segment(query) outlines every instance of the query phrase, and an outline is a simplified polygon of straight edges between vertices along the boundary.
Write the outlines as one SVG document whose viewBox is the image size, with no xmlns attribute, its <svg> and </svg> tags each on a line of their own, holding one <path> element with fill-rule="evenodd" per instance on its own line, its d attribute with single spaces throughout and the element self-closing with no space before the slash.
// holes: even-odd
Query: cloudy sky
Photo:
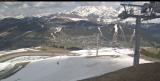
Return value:
<svg viewBox="0 0 160 81">
<path fill-rule="evenodd" d="M 23 16 L 30 16 L 45 15 L 58 12 L 65 12 L 70 11 L 77 7 L 78 6 L 101 6 L 99 5 L 111 6 L 115 8 L 119 7 L 121 2 L 101 2 L 103 1 L 97 2 L 99 1 L 95 2 L 85 2 L 87 1 L 83 2 L 72 1 L 62 2 L 63 1 L 59 2 L 53 2 L 49 1 L 51 2 L 0 2 L 0 18 L 10 16 L 8 17 Z M 144 3 L 142 2 L 135 2 L 138 3 Z"/>
</svg>

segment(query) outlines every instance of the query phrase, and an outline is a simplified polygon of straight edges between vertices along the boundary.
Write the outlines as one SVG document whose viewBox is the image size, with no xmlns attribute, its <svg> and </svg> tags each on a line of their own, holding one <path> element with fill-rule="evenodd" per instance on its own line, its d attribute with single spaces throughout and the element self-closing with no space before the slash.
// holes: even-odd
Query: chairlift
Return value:
<svg viewBox="0 0 160 81">
<path fill-rule="evenodd" d="M 156 15 L 156 13 L 160 13 L 160 2 L 151 2 L 147 4 L 148 3 L 146 3 L 142 5 L 127 4 L 120 4 L 124 7 L 124 11 L 118 15 L 119 18 L 124 19 L 129 18 L 127 17 L 132 17 L 136 18 L 136 22 L 135 33 L 135 39 L 136 37 L 135 42 L 135 51 L 134 49 L 135 53 L 134 56 L 134 60 L 133 64 L 135 65 L 139 64 L 139 59 L 140 55 L 139 51 L 140 47 L 140 36 L 137 34 L 139 34 L 139 30 L 141 22 L 141 19 L 146 20 L 158 18 L 160 18 L 160 15 Z M 130 13 L 128 12 L 132 12 L 126 9 L 127 6 L 129 6 L 141 8 L 140 11 L 141 11 L 140 14 L 136 14 Z M 150 9 L 149 10 L 149 11 L 146 10 Z M 133 11 L 134 13 L 134 10 Z"/>
</svg>

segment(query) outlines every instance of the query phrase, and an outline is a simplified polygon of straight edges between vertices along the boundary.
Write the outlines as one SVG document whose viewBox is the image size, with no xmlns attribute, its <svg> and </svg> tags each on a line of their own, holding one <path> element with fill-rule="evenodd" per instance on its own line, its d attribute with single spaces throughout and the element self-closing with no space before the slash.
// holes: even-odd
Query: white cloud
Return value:
<svg viewBox="0 0 160 81">
<path fill-rule="evenodd" d="M 89 2 L 81 2 L 71 1 L 73 2 L 69 1 L 71 2 L 66 1 L 68 2 L 65 1 L 61 2 L 63 1 L 59 2 L 58 1 L 56 2 L 2 2 L 0 6 L 1 15 L 4 16 L 14 16 L 19 14 L 25 16 L 32 15 L 36 15 L 48 13 L 55 13 L 61 11 L 66 11 L 71 10 L 78 6 L 84 5 L 85 6 L 99 6 L 97 5 L 101 6 L 99 5 L 107 6 L 111 6 L 115 8 L 119 7 L 121 2 L 101 2 L 97 1 L 91 2 L 87 1 Z M 135 2 L 137 4 L 142 3 L 144 2 Z M 2 10 L 3 9 L 5 10 Z"/>
<path fill-rule="evenodd" d="M 38 3 L 34 4 L 35 7 L 39 7 L 43 5 L 43 2 L 36 2 Z"/>
<path fill-rule="evenodd" d="M 23 4 L 22 8 L 23 7 L 24 8 L 28 8 L 30 6 L 27 4 Z"/>
</svg>

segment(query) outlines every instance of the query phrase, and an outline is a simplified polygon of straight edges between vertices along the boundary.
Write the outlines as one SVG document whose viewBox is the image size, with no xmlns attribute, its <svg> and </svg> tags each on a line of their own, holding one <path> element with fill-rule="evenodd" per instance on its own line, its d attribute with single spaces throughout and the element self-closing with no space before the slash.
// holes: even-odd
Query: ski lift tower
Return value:
<svg viewBox="0 0 160 81">
<path fill-rule="evenodd" d="M 117 16 L 121 19 L 125 19 L 130 17 L 135 18 L 136 18 L 135 34 L 135 41 L 134 58 L 133 65 L 137 65 L 139 64 L 140 52 L 139 54 L 140 44 L 140 33 L 139 35 L 140 30 L 139 29 L 141 25 L 141 20 L 147 20 L 151 19 L 160 18 L 160 15 L 156 15 L 159 13 L 160 13 L 160 2 L 152 2 L 148 3 L 144 3 L 143 5 L 127 4 L 120 4 L 124 7 L 124 11 Z"/>
</svg>

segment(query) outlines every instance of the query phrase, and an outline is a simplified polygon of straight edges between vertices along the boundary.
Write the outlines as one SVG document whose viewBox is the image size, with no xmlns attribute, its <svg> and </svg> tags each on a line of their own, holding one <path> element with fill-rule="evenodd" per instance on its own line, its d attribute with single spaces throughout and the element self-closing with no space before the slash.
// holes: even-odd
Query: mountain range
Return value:
<svg viewBox="0 0 160 81">
<path fill-rule="evenodd" d="M 118 19 L 118 14 L 124 9 L 120 8 L 118 10 L 111 8 L 113 7 L 99 6 L 82 6 L 74 9 L 70 12 L 62 13 L 57 13 L 46 16 L 36 17 L 13 18 L 10 17 L 6 18 L 0 20 L 0 46 L 1 50 L 6 49 L 13 49 L 25 47 L 40 46 L 40 45 L 55 46 L 64 47 L 62 46 L 73 47 L 85 47 L 88 45 L 95 46 L 96 44 L 96 37 L 99 32 L 98 28 L 101 28 L 101 32 L 104 34 L 101 37 L 103 45 L 106 46 L 110 44 L 109 42 L 112 42 L 113 34 L 115 33 L 114 28 L 115 23 L 117 23 Z M 117 37 L 119 41 L 125 41 L 129 40 L 133 32 L 135 24 L 124 22 L 118 24 L 118 28 L 119 28 Z M 158 28 L 159 23 L 155 24 L 151 24 L 149 25 L 151 26 L 147 27 L 149 23 L 147 23 L 143 25 L 142 30 L 144 30 L 142 34 L 143 34 L 146 39 L 143 40 L 150 40 L 154 41 L 155 39 L 159 38 L 159 33 L 155 33 L 153 37 L 151 38 L 147 37 L 146 32 L 147 30 L 149 35 L 150 33 L 154 32 L 150 30 L 160 29 Z M 85 44 L 79 44 L 83 42 Z"/>
</svg>

